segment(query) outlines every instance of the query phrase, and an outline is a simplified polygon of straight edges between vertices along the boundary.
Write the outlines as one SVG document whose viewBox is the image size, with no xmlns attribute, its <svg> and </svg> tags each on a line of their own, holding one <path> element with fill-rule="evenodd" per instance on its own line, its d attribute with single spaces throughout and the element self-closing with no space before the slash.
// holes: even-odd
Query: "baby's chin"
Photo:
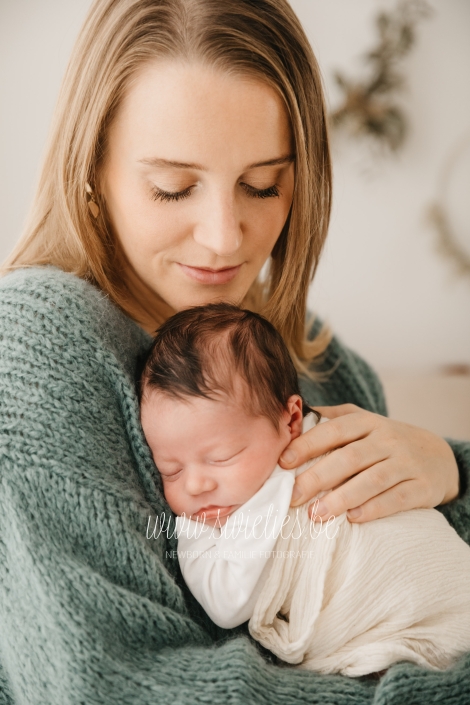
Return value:
<svg viewBox="0 0 470 705">
<path fill-rule="evenodd" d="M 202 524 L 213 527 L 220 528 L 226 523 L 230 515 L 218 518 L 211 518 L 207 519 L 203 517 L 197 517 L 197 521 L 202 525 Z"/>
</svg>

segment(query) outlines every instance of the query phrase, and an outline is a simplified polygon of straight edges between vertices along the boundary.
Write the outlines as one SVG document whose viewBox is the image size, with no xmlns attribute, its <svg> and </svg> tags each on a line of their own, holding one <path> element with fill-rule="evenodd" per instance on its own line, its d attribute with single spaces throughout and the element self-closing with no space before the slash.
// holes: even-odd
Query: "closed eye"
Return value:
<svg viewBox="0 0 470 705">
<path fill-rule="evenodd" d="M 176 202 L 190 197 L 193 189 L 192 185 L 181 191 L 173 192 L 165 191 L 155 186 L 151 188 L 152 199 L 156 201 L 169 202 Z M 240 185 L 249 197 L 263 199 L 268 198 L 279 197 L 280 195 L 279 187 L 275 184 L 264 189 L 258 189 L 243 182 Z"/>
<path fill-rule="evenodd" d="M 277 184 L 271 186 L 264 189 L 257 189 L 250 185 L 243 182 L 240 184 L 249 196 L 255 198 L 266 198 L 279 197 L 280 193 Z"/>
<path fill-rule="evenodd" d="M 157 467 L 162 478 L 166 480 L 170 480 L 174 479 L 180 475 L 182 471 L 182 469 L 176 470 L 177 471 L 171 473 L 165 472 L 163 472 Z"/>
<path fill-rule="evenodd" d="M 177 192 L 170 192 L 162 190 L 155 186 L 156 187 L 152 187 L 152 199 L 156 201 L 158 200 L 166 202 L 177 201 L 187 198 L 191 195 L 192 189 L 193 187 L 191 186 L 181 191 Z"/>
<path fill-rule="evenodd" d="M 217 464 L 227 462 L 234 459 L 235 458 L 243 452 L 246 448 L 246 446 L 239 451 L 234 454 L 233 454 L 226 458 L 215 460 L 209 462 Z"/>
</svg>

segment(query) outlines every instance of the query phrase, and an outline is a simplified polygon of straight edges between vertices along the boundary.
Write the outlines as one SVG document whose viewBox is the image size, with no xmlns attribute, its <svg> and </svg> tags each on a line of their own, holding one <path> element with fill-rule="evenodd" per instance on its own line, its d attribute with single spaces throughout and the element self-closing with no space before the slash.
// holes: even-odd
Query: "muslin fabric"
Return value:
<svg viewBox="0 0 470 705">
<path fill-rule="evenodd" d="M 334 673 L 357 676 L 381 670 L 400 660 L 409 660 L 429 669 L 446 669 L 462 654 L 470 649 L 470 547 L 462 540 L 439 512 L 433 509 L 415 509 L 361 524 L 350 523 L 344 513 L 323 526 L 311 523 L 305 504 L 298 510 L 291 508 L 288 513 L 292 523 L 297 522 L 299 530 L 281 533 L 276 542 L 270 572 L 258 597 L 249 625 L 251 635 L 284 661 L 327 674 Z"/>
<path fill-rule="evenodd" d="M 321 457 L 290 471 L 276 467 L 262 487 L 218 528 L 183 517 L 177 517 L 178 556 L 183 576 L 193 594 L 216 624 L 231 629 L 249 619 L 249 634 L 283 661 L 326 674 L 339 673 L 351 676 L 359 676 L 380 671 L 401 660 L 408 660 L 430 669 L 446 669 L 470 647 L 470 548 L 436 509 L 415 509 L 361 524 L 350 523 L 345 513 L 322 524 L 311 522 L 307 507 L 330 492 L 324 491 L 311 501 L 298 508 L 289 508 L 294 478 L 319 461 Z M 315 414 L 308 414 L 303 421 L 303 432 L 317 425 Z"/>
</svg>

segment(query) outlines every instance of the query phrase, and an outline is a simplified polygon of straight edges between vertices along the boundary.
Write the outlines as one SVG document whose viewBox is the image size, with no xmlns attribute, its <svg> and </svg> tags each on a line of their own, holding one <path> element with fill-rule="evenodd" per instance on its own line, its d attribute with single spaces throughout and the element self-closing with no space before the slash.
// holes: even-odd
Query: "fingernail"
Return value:
<svg viewBox="0 0 470 705">
<path fill-rule="evenodd" d="M 281 460 L 286 463 L 289 464 L 293 463 L 296 459 L 297 457 L 296 453 L 292 450 L 286 450 L 281 456 Z"/>
<path fill-rule="evenodd" d="M 323 501 L 319 501 L 319 502 L 316 508 L 316 513 L 320 518 L 328 512 L 328 509 L 326 505 Z"/>
<path fill-rule="evenodd" d="M 302 496 L 302 493 L 300 489 L 297 485 L 294 485 L 293 491 L 292 494 L 292 500 L 290 501 L 295 501 L 299 500 Z"/>
<path fill-rule="evenodd" d="M 347 515 L 348 513 L 348 516 L 354 519 L 359 517 L 362 513 L 362 509 L 360 508 L 353 508 L 355 509 L 348 510 Z"/>
</svg>

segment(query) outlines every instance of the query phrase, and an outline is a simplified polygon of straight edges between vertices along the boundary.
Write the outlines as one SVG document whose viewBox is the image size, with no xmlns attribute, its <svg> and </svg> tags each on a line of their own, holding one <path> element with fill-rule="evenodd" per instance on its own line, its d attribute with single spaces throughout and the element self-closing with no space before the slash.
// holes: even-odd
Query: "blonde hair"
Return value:
<svg viewBox="0 0 470 705">
<path fill-rule="evenodd" d="M 331 205 L 331 171 L 326 114 L 319 69 L 311 47 L 296 16 L 286 0 L 95 0 L 76 43 L 62 86 L 37 191 L 25 230 L 17 246 L 3 266 L 2 273 L 21 267 L 51 264 L 92 282 L 105 292 L 126 314 L 136 317 L 122 271 L 123 263 L 118 243 L 108 224 L 104 207 L 96 221 L 90 216 L 84 183 L 94 184 L 105 151 L 107 129 L 115 114 L 131 77 L 145 63 L 163 57 L 201 60 L 223 70 L 250 75 L 271 85 L 283 99 L 290 119 L 295 147 L 295 186 L 291 212 L 270 257 L 267 278 L 262 282 L 258 279 L 248 293 L 243 305 L 261 312 L 281 333 L 299 371 L 307 372 L 308 365 L 324 352 L 331 337 L 325 327 L 313 341 L 306 340 L 305 322 L 308 287 L 316 270 L 327 232 Z"/>
</svg>

